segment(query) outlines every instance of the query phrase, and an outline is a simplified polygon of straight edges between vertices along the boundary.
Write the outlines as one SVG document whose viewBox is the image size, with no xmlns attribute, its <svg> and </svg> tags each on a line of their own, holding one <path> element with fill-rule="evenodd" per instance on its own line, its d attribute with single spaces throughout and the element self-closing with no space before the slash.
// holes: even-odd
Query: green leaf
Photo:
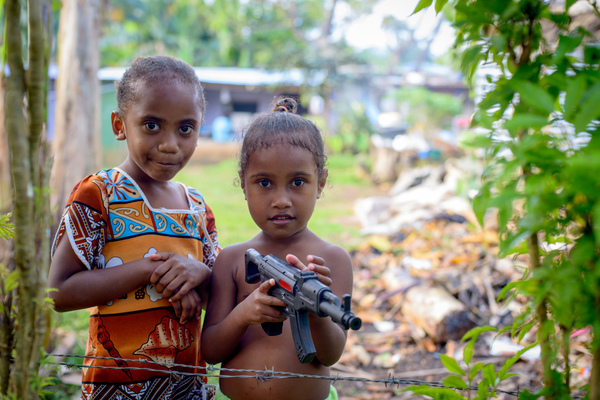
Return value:
<svg viewBox="0 0 600 400">
<path fill-rule="evenodd" d="M 519 376 L 519 374 L 515 373 L 508 373 L 506 374 L 501 377 L 500 378 L 501 382 L 503 380 L 505 380 L 514 376 Z"/>
<path fill-rule="evenodd" d="M 15 271 L 10 272 L 5 278 L 3 286 L 4 293 L 7 293 L 17 288 L 18 286 L 19 273 L 16 269 Z"/>
<path fill-rule="evenodd" d="M 496 373 L 494 369 L 494 365 L 492 364 L 488 364 L 484 366 L 482 374 L 489 383 L 494 387 L 497 383 L 497 377 Z"/>
<path fill-rule="evenodd" d="M 469 365 L 470 361 L 471 361 L 474 350 L 474 346 L 476 342 L 476 340 L 470 340 L 465 347 L 463 351 L 463 357 L 466 364 Z"/>
<path fill-rule="evenodd" d="M 456 360 L 449 356 L 442 354 L 441 353 L 440 358 L 443 364 L 449 372 L 455 373 L 465 377 L 466 373 L 460 366 Z"/>
<path fill-rule="evenodd" d="M 471 368 L 468 375 L 469 381 L 471 381 L 472 382 L 477 374 L 477 373 L 483 369 L 484 365 L 482 362 L 478 362 Z"/>
<path fill-rule="evenodd" d="M 530 106 L 543 113 L 548 115 L 554 111 L 554 99 L 544 88 L 540 86 L 527 81 L 517 80 L 512 80 L 511 85 L 515 91 L 519 92 L 522 101 Z"/>
<path fill-rule="evenodd" d="M 485 187 L 482 187 L 472 201 L 472 206 L 476 216 L 479 223 L 483 226 L 484 222 L 483 222 L 485 214 L 487 210 L 490 198 L 489 188 Z"/>
<path fill-rule="evenodd" d="M 516 358 L 516 359 L 520 358 L 523 354 L 535 347 L 539 345 L 537 344 L 539 343 L 535 342 L 531 344 L 518 351 L 512 358 Z M 553 326 L 549 326 L 549 329 L 553 329 L 554 328 Z"/>
<path fill-rule="evenodd" d="M 469 339 L 477 340 L 478 337 L 482 334 L 486 332 L 495 331 L 497 331 L 497 328 L 490 326 L 483 326 L 481 327 L 477 327 L 470 330 L 462 337 L 461 342 L 463 342 Z"/>
<path fill-rule="evenodd" d="M 566 0 L 566 11 L 570 10 L 569 9 L 577 0 Z"/>
<path fill-rule="evenodd" d="M 14 237 L 14 224 L 10 222 L 10 219 L 12 215 L 12 212 L 2 215 L 0 215 L 0 238 L 7 240 L 9 240 Z"/>
<path fill-rule="evenodd" d="M 451 376 L 449 376 L 443 379 L 442 382 L 444 385 L 449 387 L 461 389 L 467 389 L 468 385 L 459 377 L 455 375 Z"/>
<path fill-rule="evenodd" d="M 513 356 L 506 361 L 498 374 L 498 381 L 502 381 L 518 374 L 508 373 L 508 371 L 521 357 L 524 353 L 530 350 L 539 344 L 536 342 L 527 346 L 520 350 Z"/>
<path fill-rule="evenodd" d="M 578 34 L 580 35 L 561 35 L 559 39 L 559 43 L 555 52 L 554 62 L 558 62 L 561 59 L 567 54 L 571 53 L 574 50 L 581 44 L 584 35 Z"/>
<path fill-rule="evenodd" d="M 501 16 L 501 20 L 507 21 L 511 19 L 513 15 L 514 15 L 519 12 L 519 4 L 515 2 L 510 2 L 508 5 L 504 4 L 504 10 Z"/>
<path fill-rule="evenodd" d="M 508 242 L 504 241 L 501 243 L 499 255 L 502 257 L 504 257 L 511 253 L 515 252 L 515 250 L 520 244 L 524 243 L 531 234 L 530 232 L 524 231 L 517 235 L 511 236 Z"/>
<path fill-rule="evenodd" d="M 501 34 L 495 34 L 491 37 L 490 41 L 493 48 L 497 53 L 499 53 L 503 52 L 506 47 L 507 41 L 507 39 L 505 35 Z"/>
<path fill-rule="evenodd" d="M 488 399 L 489 397 L 489 384 L 490 386 L 488 379 L 484 379 L 479 383 L 478 388 L 478 392 L 479 398 L 484 399 Z"/>
<path fill-rule="evenodd" d="M 435 9 L 436 13 L 439 13 L 448 1 L 449 0 L 436 0 L 435 5 Z"/>
<path fill-rule="evenodd" d="M 513 289 L 518 288 L 520 284 L 520 282 L 511 282 L 509 283 L 503 287 L 500 293 L 498 294 L 497 299 L 499 301 L 503 300 L 508 292 L 512 290 Z"/>
<path fill-rule="evenodd" d="M 565 120 L 570 121 L 576 111 L 585 90 L 586 86 L 586 77 L 582 75 L 575 76 L 575 78 L 568 81 L 565 95 L 564 108 L 564 116 Z"/>
<path fill-rule="evenodd" d="M 423 9 L 428 7 L 432 4 L 433 0 L 420 0 L 412 14 L 416 14 L 417 13 Z"/>
<path fill-rule="evenodd" d="M 453 390 L 455 389 L 441 388 L 432 388 L 426 385 L 422 385 L 418 386 L 412 386 L 405 389 L 402 391 L 412 391 L 414 395 L 423 395 L 428 396 L 434 399 L 443 400 L 451 400 L 455 399 L 459 400 L 463 400 L 466 398 Z"/>
<path fill-rule="evenodd" d="M 591 42 L 593 43 L 587 43 L 584 48 L 584 62 L 587 64 L 592 65 L 598 63 L 600 60 L 600 44 L 596 42 Z"/>
<path fill-rule="evenodd" d="M 594 205 L 593 210 L 592 217 L 593 215 L 593 227 L 596 244 L 600 243 L 600 202 Z"/>
<path fill-rule="evenodd" d="M 512 376 L 514 374 L 508 374 L 507 371 L 511 368 L 514 363 L 518 361 L 521 355 L 517 356 L 515 355 L 506 361 L 502 367 L 498 375 L 499 379 L 502 380 L 507 379 L 509 376 L 506 375 L 510 375 Z"/>
<path fill-rule="evenodd" d="M 512 119 L 508 120 L 504 123 L 504 128 L 511 130 L 517 130 L 521 128 L 530 129 L 540 129 L 545 126 L 549 124 L 547 117 L 535 114 L 527 113 L 522 114 L 515 114 Z"/>
<path fill-rule="evenodd" d="M 587 126 L 592 120 L 596 120 L 600 115 L 600 107 L 597 106 L 600 104 L 600 83 L 597 83 L 586 91 L 582 97 L 580 109 L 575 118 L 575 126 L 576 132 L 581 132 L 585 131 Z"/>
<path fill-rule="evenodd" d="M 476 69 L 479 64 L 479 62 L 483 56 L 482 51 L 482 46 L 476 45 L 469 48 L 463 53 L 461 61 L 461 68 L 462 72 L 466 75 L 467 79 L 471 79 L 476 70 Z"/>
</svg>

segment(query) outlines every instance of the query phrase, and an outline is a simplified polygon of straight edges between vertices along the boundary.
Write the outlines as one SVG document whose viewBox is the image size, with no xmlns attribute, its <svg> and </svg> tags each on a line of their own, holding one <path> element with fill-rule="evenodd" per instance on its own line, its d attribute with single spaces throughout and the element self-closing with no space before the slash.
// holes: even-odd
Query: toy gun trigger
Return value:
<svg viewBox="0 0 600 400">
<path fill-rule="evenodd" d="M 290 308 L 289 313 L 290 324 L 295 347 L 297 352 L 298 360 L 302 363 L 309 363 L 314 359 L 316 352 L 310 330 L 308 311 L 299 312 Z"/>
</svg>

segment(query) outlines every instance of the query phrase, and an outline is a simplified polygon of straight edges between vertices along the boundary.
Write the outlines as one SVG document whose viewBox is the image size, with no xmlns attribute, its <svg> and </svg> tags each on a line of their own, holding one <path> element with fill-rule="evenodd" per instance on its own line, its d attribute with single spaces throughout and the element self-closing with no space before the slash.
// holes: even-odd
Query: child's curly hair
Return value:
<svg viewBox="0 0 600 400">
<path fill-rule="evenodd" d="M 138 90 L 141 86 L 152 86 L 167 79 L 176 79 L 195 88 L 200 108 L 204 117 L 206 105 L 203 87 L 195 71 L 190 65 L 183 61 L 174 57 L 166 56 L 149 56 L 147 57 L 137 57 L 132 61 L 131 66 L 127 69 L 119 82 L 115 82 L 117 102 L 117 107 L 119 112 L 125 114 L 130 106 L 137 100 Z"/>
<path fill-rule="evenodd" d="M 314 123 L 296 114 L 298 105 L 295 99 L 288 97 L 281 97 L 275 102 L 272 112 L 258 115 L 246 129 L 242 144 L 239 162 L 239 181 L 244 182 L 245 173 L 250 155 L 257 150 L 280 144 L 287 144 L 304 148 L 312 153 L 320 176 L 324 171 L 326 159 L 323 139 L 321 133 Z"/>
</svg>

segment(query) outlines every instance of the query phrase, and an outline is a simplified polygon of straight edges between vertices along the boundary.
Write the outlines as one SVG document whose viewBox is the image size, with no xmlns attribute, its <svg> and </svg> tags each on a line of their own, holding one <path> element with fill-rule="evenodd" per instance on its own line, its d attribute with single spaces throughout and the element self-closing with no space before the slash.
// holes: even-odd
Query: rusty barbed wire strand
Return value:
<svg viewBox="0 0 600 400">
<path fill-rule="evenodd" d="M 68 368 L 90 368 L 123 370 L 121 369 L 138 370 L 163 373 L 167 375 L 197 376 L 211 378 L 252 378 L 257 380 L 257 384 L 272 379 L 296 379 L 303 378 L 329 380 L 334 384 L 339 381 L 363 382 L 376 383 L 383 383 L 386 387 L 391 386 L 395 386 L 399 389 L 401 385 L 426 385 L 431 387 L 446 388 L 454 389 L 463 391 L 472 390 L 477 391 L 478 387 L 474 386 L 464 389 L 459 389 L 447 386 L 440 382 L 425 381 L 410 379 L 397 379 L 391 374 L 386 378 L 342 377 L 338 375 L 330 376 L 313 375 L 274 370 L 274 368 L 268 369 L 265 365 L 265 370 L 247 369 L 237 369 L 218 367 L 211 365 L 205 367 L 174 363 L 170 364 L 144 359 L 135 359 L 119 358 L 119 360 L 144 364 L 153 364 L 168 368 L 178 367 L 181 368 L 205 370 L 208 372 L 196 372 L 174 371 L 160 369 L 147 367 L 134 367 L 130 366 L 123 368 L 116 366 L 99 366 L 80 364 L 69 362 L 54 361 L 48 363 L 66 366 Z M 89 356 L 74 354 L 47 354 L 47 356 L 70 358 L 107 359 L 116 359 L 113 357 L 93 356 Z M 518 397 L 521 392 L 498 389 L 495 389 L 496 392 Z M 228 375 L 224 374 L 216 375 L 209 372 L 221 372 L 248 373 L 248 375 Z"/>
</svg>

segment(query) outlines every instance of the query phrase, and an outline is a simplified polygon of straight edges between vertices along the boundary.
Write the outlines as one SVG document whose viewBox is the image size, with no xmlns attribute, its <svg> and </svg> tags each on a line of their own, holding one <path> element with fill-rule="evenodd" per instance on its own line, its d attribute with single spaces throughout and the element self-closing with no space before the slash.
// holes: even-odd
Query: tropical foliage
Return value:
<svg viewBox="0 0 600 400">
<path fill-rule="evenodd" d="M 273 68 L 296 66 L 320 67 L 333 62 L 339 65 L 342 60 L 352 55 L 352 50 L 342 41 L 331 40 L 333 15 L 337 1 L 329 2 L 313 1 L 290 2 L 277 0 L 265 0 L 252 2 L 236 0 L 209 1 L 197 0 L 160 0 L 156 1 L 126 0 L 110 3 L 106 12 L 101 49 L 103 66 L 123 66 L 128 64 L 132 55 L 166 54 L 178 57 L 196 66 L 207 66 Z M 364 2 L 346 1 L 356 14 L 366 11 L 374 0 Z"/>
<path fill-rule="evenodd" d="M 600 316 L 597 311 L 600 301 L 600 179 L 594 172 L 600 165 L 599 125 L 600 75 L 599 67 L 600 55 L 596 37 L 577 21 L 573 5 L 578 1 L 506 0 L 436 0 L 434 7 L 450 16 L 457 31 L 456 47 L 462 55 L 462 68 L 473 83 L 483 81 L 473 125 L 484 132 L 470 145 L 485 148 L 487 155 L 487 164 L 474 206 L 481 223 L 486 212 L 497 211 L 501 251 L 504 256 L 528 254 L 530 268 L 522 279 L 509 285 L 500 297 L 524 295 L 531 299 L 522 315 L 507 330 L 520 339 L 531 330 L 537 331 L 537 342 L 540 346 L 543 368 L 543 388 L 540 393 L 522 393 L 520 398 L 566 399 L 576 390 L 584 390 L 590 399 L 600 398 Z M 591 327 L 593 338 L 589 346 L 594 358 L 589 384 L 586 388 L 571 388 L 570 337 L 572 330 Z M 498 379 L 492 371 L 481 370 L 483 386 L 475 398 L 488 398 L 493 395 Z M 587 15 L 599 14 L 595 2 L 581 1 L 578 6 L 587 6 Z M 431 6 L 433 0 L 420 0 L 415 12 Z M 461 386 L 472 382 L 478 371 L 471 371 Z M 440 398 L 441 392 L 431 397 Z"/>
</svg>

